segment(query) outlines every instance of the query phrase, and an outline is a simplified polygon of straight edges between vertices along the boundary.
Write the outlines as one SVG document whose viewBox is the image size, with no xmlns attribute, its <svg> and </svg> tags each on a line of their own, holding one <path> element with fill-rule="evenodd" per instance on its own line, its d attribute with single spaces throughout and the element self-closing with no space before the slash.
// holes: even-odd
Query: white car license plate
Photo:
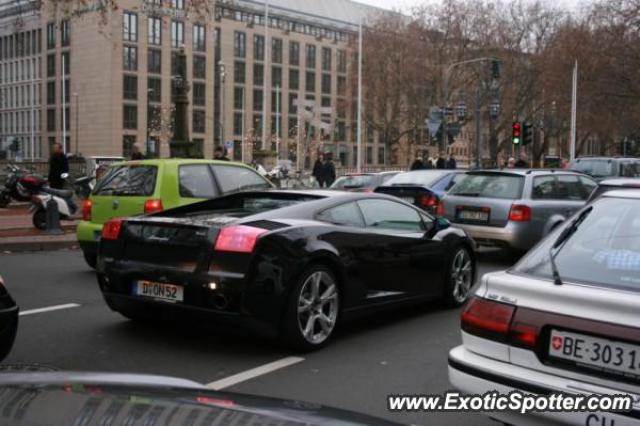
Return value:
<svg viewBox="0 0 640 426">
<path fill-rule="evenodd" d="M 635 377 L 640 377 L 640 345 L 631 344 L 564 331 L 552 330 L 549 345 L 549 355 L 558 358 L 573 361 L 579 364 L 605 371 L 612 371 Z"/>
<path fill-rule="evenodd" d="M 458 218 L 464 220 L 469 220 L 487 222 L 489 218 L 489 213 L 484 211 L 465 210 L 461 210 L 458 214 Z"/>
<path fill-rule="evenodd" d="M 406 197 L 402 197 L 400 198 L 406 202 L 413 204 L 415 202 L 415 198 L 413 197 L 412 197 L 404 196 Z"/>
<path fill-rule="evenodd" d="M 175 285 L 141 280 L 136 282 L 135 295 L 175 302 L 183 302 L 183 287 Z"/>
</svg>

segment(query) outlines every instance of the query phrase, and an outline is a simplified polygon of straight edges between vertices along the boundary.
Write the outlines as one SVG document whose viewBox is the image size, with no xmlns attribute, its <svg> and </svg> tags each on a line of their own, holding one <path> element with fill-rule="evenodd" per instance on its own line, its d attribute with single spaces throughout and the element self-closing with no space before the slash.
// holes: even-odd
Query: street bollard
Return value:
<svg viewBox="0 0 640 426">
<path fill-rule="evenodd" d="M 54 199 L 54 197 L 50 197 L 46 204 L 46 228 L 45 233 L 52 235 L 56 235 L 63 234 L 60 224 L 60 216 L 57 203 Z"/>
</svg>

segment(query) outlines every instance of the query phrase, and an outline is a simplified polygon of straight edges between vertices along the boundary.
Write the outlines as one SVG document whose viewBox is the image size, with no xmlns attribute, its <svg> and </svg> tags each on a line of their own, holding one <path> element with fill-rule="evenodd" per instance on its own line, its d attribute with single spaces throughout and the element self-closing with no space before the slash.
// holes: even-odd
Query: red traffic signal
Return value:
<svg viewBox="0 0 640 426">
<path fill-rule="evenodd" d="M 518 145 L 516 144 L 520 144 L 521 140 L 522 131 L 521 124 L 520 122 L 513 122 L 512 127 L 512 143 Z"/>
</svg>

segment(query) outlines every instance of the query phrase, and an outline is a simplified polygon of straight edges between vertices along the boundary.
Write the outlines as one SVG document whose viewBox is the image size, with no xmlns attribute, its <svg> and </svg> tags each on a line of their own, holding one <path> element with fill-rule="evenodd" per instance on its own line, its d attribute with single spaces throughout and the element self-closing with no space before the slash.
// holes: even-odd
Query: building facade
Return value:
<svg viewBox="0 0 640 426">
<path fill-rule="evenodd" d="M 70 14 L 54 9 L 46 2 L 0 0 L 0 144 L 2 150 L 12 143 L 22 157 L 47 157 L 51 143 L 64 141 L 67 152 L 89 155 L 128 155 L 135 142 L 150 156 L 168 156 L 172 132 L 173 88 L 178 52 L 185 49 L 189 87 L 189 135 L 209 159 L 215 146 L 225 145 L 236 160 L 250 161 L 254 154 L 277 151 L 279 158 L 297 160 L 316 150 L 331 152 L 344 167 L 356 164 L 356 106 L 353 79 L 358 22 L 387 13 L 349 0 L 270 0 L 268 10 L 262 0 L 217 1 L 214 10 L 205 16 L 189 9 L 187 0 L 118 0 L 118 9 L 106 9 L 100 0 L 88 3 Z M 371 130 L 363 133 L 363 165 L 381 165 L 384 161 L 385 149 Z"/>
</svg>

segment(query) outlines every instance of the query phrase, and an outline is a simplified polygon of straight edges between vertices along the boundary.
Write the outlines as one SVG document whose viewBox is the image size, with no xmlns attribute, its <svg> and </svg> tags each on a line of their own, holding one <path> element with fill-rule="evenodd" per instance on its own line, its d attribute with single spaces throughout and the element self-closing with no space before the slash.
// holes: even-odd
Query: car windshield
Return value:
<svg viewBox="0 0 640 426">
<path fill-rule="evenodd" d="M 593 209 L 566 242 L 555 258 L 558 270 L 564 282 L 571 283 L 581 283 L 640 292 L 640 201 L 636 199 L 603 197 L 593 203 Z M 562 229 L 557 229 L 543 242 L 525 256 L 511 271 L 546 279 L 551 279 L 552 273 L 549 257 L 550 248 Z"/>
<path fill-rule="evenodd" d="M 496 173 L 469 173 L 460 178 L 460 179 L 449 192 L 451 195 L 506 199 L 518 199 L 522 196 L 522 192 L 524 180 L 524 176 Z"/>
<path fill-rule="evenodd" d="M 581 160 L 583 159 L 573 162 L 570 168 L 571 170 L 583 173 L 590 175 L 594 177 L 600 177 L 615 176 L 615 170 L 614 163 L 610 160 Z"/>
<path fill-rule="evenodd" d="M 413 171 L 399 174 L 388 180 L 385 185 L 391 186 L 400 185 L 411 185 L 432 186 L 446 175 L 449 172 L 438 170 L 430 170 L 426 171 Z"/>
<path fill-rule="evenodd" d="M 154 194 L 157 171 L 157 167 L 146 165 L 125 165 L 111 167 L 106 174 L 98 183 L 92 195 L 105 196 L 113 195 L 130 196 L 148 196 Z"/>
<path fill-rule="evenodd" d="M 363 188 L 371 186 L 375 178 L 371 175 L 348 175 L 338 178 L 331 186 L 331 188 L 338 189 L 348 189 Z"/>
</svg>

